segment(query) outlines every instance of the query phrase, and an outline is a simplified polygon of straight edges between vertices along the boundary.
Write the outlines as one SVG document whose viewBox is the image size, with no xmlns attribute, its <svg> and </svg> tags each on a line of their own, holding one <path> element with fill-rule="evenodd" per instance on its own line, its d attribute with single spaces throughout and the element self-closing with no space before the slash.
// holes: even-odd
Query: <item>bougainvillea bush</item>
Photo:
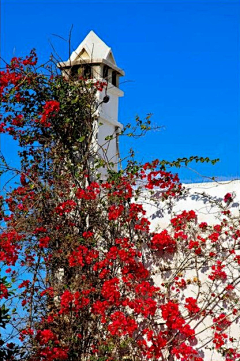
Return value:
<svg viewBox="0 0 240 361">
<path fill-rule="evenodd" d="M 14 138 L 19 143 L 21 166 L 19 170 L 10 169 L 2 156 L 2 170 L 15 172 L 14 185 L 1 200 L 2 231 L 0 241 L 0 257 L 2 265 L 0 296 L 2 302 L 0 326 L 3 330 L 0 342 L 2 360 L 51 361 L 65 360 L 100 361 L 141 360 L 162 360 L 201 361 L 206 359 L 207 352 L 222 355 L 214 358 L 229 361 L 240 359 L 237 325 L 239 317 L 240 254 L 239 249 L 240 236 L 239 219 L 231 214 L 229 206 L 233 200 L 231 194 L 227 194 L 219 205 L 219 213 L 215 224 L 199 223 L 195 211 L 183 211 L 173 217 L 167 229 L 152 230 L 144 206 L 140 199 L 143 192 L 153 199 L 157 191 L 156 206 L 160 209 L 175 202 L 184 191 L 177 175 L 171 173 L 167 167 L 171 165 L 179 165 L 181 161 L 171 163 L 157 160 L 141 165 L 131 160 L 125 169 L 118 172 L 109 171 L 109 178 L 98 177 L 98 168 L 106 166 L 94 151 L 97 102 L 96 93 L 108 85 L 89 79 L 65 77 L 58 74 L 50 62 L 44 67 L 38 67 L 36 54 L 32 52 L 26 59 L 13 58 L 10 64 L 0 73 L 2 108 L 0 129 Z M 139 121 L 140 129 L 144 130 L 149 126 Z"/>
</svg>

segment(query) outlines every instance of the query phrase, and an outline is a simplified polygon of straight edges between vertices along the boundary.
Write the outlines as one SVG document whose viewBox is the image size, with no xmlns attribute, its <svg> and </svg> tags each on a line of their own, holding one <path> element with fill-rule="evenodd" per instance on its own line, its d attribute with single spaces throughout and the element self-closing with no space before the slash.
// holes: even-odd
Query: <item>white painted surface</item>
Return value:
<svg viewBox="0 0 240 361">
<path fill-rule="evenodd" d="M 160 232 L 164 229 L 168 228 L 170 223 L 171 218 L 185 210 L 189 211 L 194 210 L 198 217 L 198 222 L 206 222 L 210 225 L 214 225 L 218 224 L 219 209 L 218 204 L 222 205 L 226 205 L 223 200 L 224 196 L 228 193 L 233 194 L 234 200 L 228 207 L 234 216 L 240 217 L 240 180 L 225 182 L 215 182 L 191 184 L 184 185 L 188 191 L 187 197 L 181 197 L 175 202 L 171 208 L 163 206 L 161 200 L 157 205 L 149 196 L 147 191 L 142 199 L 148 217 L 151 221 L 151 230 Z M 195 348 L 200 347 L 199 352 L 204 361 L 221 361 L 226 360 L 218 352 L 209 348 L 211 339 L 213 332 L 212 327 L 212 318 L 206 317 L 202 322 L 198 322 L 201 318 L 190 323 L 193 326 L 199 323 L 195 331 L 198 336 L 199 341 Z M 201 293 L 208 295 L 211 288 L 208 276 L 211 270 L 207 267 L 200 267 L 197 274 L 194 267 L 184 272 L 184 280 L 192 280 L 197 277 L 203 286 Z M 161 288 L 162 282 L 168 282 L 172 275 L 171 271 L 160 274 L 158 270 L 154 277 L 155 284 Z M 240 324 L 233 324 L 226 332 L 229 336 L 239 339 L 240 331 Z M 198 286 L 193 282 L 187 289 L 185 296 L 195 298 L 198 293 Z M 230 275 L 235 277 L 239 277 L 239 271 L 234 264 Z M 157 269 L 155 263 L 151 263 L 152 270 Z M 161 199 L 161 191 L 155 197 Z M 226 285 L 224 282 L 221 286 L 223 290 Z M 213 290 L 220 293 L 221 288 Z M 201 296 L 198 302 L 201 308 Z M 239 288 L 234 291 L 238 294 Z M 163 262 L 159 259 L 160 264 Z"/>
<path fill-rule="evenodd" d="M 90 31 L 88 35 L 85 38 L 80 44 L 76 50 L 72 53 L 69 60 L 72 62 L 78 60 L 79 56 L 84 56 L 84 59 L 87 59 L 87 53 L 90 60 L 97 59 L 105 59 L 113 63 L 114 64 L 116 64 L 115 60 L 110 47 L 109 47 L 92 31 Z"/>
<path fill-rule="evenodd" d="M 215 202 L 223 202 L 224 194 L 231 193 L 235 196 L 234 201 L 231 205 L 230 209 L 234 214 L 239 215 L 240 209 L 240 180 L 233 180 L 235 181 L 219 182 L 196 183 L 190 184 L 184 184 L 184 187 L 188 190 L 189 194 L 185 197 L 180 197 L 175 201 L 173 201 L 173 207 L 170 209 L 165 206 L 164 208 L 161 201 L 157 206 L 154 202 L 149 200 L 149 193 L 146 193 L 143 199 L 144 206 L 151 221 L 151 230 L 166 228 L 169 224 L 171 218 L 176 214 L 180 213 L 184 210 L 188 211 L 193 210 L 197 212 L 199 222 L 205 221 L 211 224 L 218 222 L 216 218 L 219 210 Z M 160 199 L 160 193 L 156 196 Z"/>
<path fill-rule="evenodd" d="M 90 32 L 77 48 L 71 55 L 66 64 L 77 64 L 80 60 L 83 65 L 86 60 L 92 67 L 93 71 L 94 81 L 106 82 L 107 86 L 101 91 L 97 91 L 97 100 L 99 105 L 97 110 L 98 122 L 99 126 L 96 132 L 96 144 L 98 144 L 97 150 L 98 154 L 107 164 L 112 163 L 111 169 L 117 170 L 119 158 L 118 141 L 118 134 L 122 128 L 122 124 L 118 122 L 118 110 L 119 98 L 125 94 L 116 86 L 112 85 L 111 80 L 111 75 L 113 70 L 118 72 L 117 78 L 125 73 L 121 69 L 117 67 L 111 48 L 106 45 L 92 30 Z M 104 64 L 108 66 L 108 70 L 110 77 L 106 79 L 102 78 Z M 109 95 L 109 100 L 106 104 L 103 101 L 105 95 Z M 108 172 L 103 168 L 101 171 L 103 177 Z M 107 136 L 112 136 L 112 140 L 106 140 Z"/>
</svg>

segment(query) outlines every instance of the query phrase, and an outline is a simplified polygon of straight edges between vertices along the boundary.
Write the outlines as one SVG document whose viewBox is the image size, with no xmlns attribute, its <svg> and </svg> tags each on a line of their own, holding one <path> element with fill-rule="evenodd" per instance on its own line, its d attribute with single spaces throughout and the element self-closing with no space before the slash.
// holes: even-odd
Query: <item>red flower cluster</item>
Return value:
<svg viewBox="0 0 240 361">
<path fill-rule="evenodd" d="M 19 127 L 23 127 L 24 125 L 24 119 L 22 114 L 17 115 L 15 118 L 12 119 L 12 125 Z"/>
<path fill-rule="evenodd" d="M 169 331 L 171 330 L 178 331 L 185 337 L 189 339 L 194 338 L 195 334 L 194 330 L 187 324 L 186 326 L 186 322 L 182 316 L 181 315 L 178 304 L 175 303 L 171 301 L 167 301 L 169 302 L 161 306 L 162 316 L 165 321 L 166 319 L 166 326 L 168 327 Z"/>
<path fill-rule="evenodd" d="M 135 286 L 135 290 L 138 295 L 146 296 L 151 297 L 153 297 L 160 289 L 161 288 L 152 285 L 147 281 L 142 281 Z"/>
<path fill-rule="evenodd" d="M 181 184 L 180 186 L 179 181 L 178 175 L 173 175 L 172 173 L 158 170 L 160 171 L 153 171 L 149 172 L 146 176 L 148 182 L 146 186 L 144 186 L 148 189 L 152 189 L 155 187 L 159 188 L 164 190 L 162 196 L 175 196 L 177 192 L 178 193 L 181 188 Z M 145 178 L 145 176 L 142 177 Z"/>
<path fill-rule="evenodd" d="M 197 304 L 197 300 L 191 297 L 187 297 L 189 298 L 186 298 L 186 302 L 185 307 L 186 308 L 188 309 L 189 313 L 193 314 L 193 313 L 195 314 L 199 312 L 200 310 L 200 309 Z"/>
<path fill-rule="evenodd" d="M 222 270 L 225 268 L 225 265 L 222 265 L 221 261 L 217 261 L 217 264 L 211 267 L 213 271 L 208 277 L 212 280 L 220 280 L 225 281 L 227 279 L 227 275 L 225 271 Z"/>
<path fill-rule="evenodd" d="M 93 82 L 94 87 L 99 91 L 103 91 L 104 87 L 108 86 L 107 85 L 107 82 L 97 80 L 96 82 Z"/>
<path fill-rule="evenodd" d="M 87 239 L 93 237 L 93 232 L 89 231 L 85 231 L 87 232 L 83 232 L 82 236 Z"/>
<path fill-rule="evenodd" d="M 114 181 L 110 182 L 106 182 L 102 184 L 102 188 L 108 190 L 108 197 L 114 199 L 116 196 L 118 199 L 122 199 L 131 200 L 133 196 L 133 190 L 132 185 L 135 183 L 131 184 L 131 179 L 127 179 L 127 177 L 124 177 L 124 176 L 119 179 L 119 183 L 115 184 L 115 182 Z"/>
<path fill-rule="evenodd" d="M 35 66 L 37 63 L 38 59 L 36 54 L 34 50 L 31 50 L 30 55 L 31 56 L 26 56 L 24 60 L 23 59 L 22 63 L 24 66 L 30 65 L 31 66 Z"/>
<path fill-rule="evenodd" d="M 55 361 L 56 360 L 67 360 L 68 358 L 68 348 L 64 347 L 53 347 L 47 346 L 42 348 L 41 348 L 37 354 L 37 355 L 39 358 L 39 360 Z"/>
<path fill-rule="evenodd" d="M 67 201 L 61 203 L 55 208 L 55 212 L 61 216 L 65 213 L 70 213 L 76 206 L 77 205 L 75 201 L 71 200 L 67 200 Z"/>
<path fill-rule="evenodd" d="M 180 317 L 179 305 L 171 301 L 167 301 L 169 302 L 161 306 L 162 315 L 163 319 L 167 321 L 166 324 L 170 329 L 178 329 L 182 327 L 185 322 L 183 318 Z"/>
<path fill-rule="evenodd" d="M 227 338 L 228 337 L 226 333 L 221 333 L 215 332 L 214 335 L 213 343 L 215 344 L 216 349 L 218 349 L 222 347 L 225 343 L 225 341 Z"/>
<path fill-rule="evenodd" d="M 129 335 L 131 338 L 133 334 L 138 328 L 136 321 L 133 319 L 124 315 L 124 313 L 120 311 L 117 311 L 111 315 L 111 319 L 112 323 L 109 324 L 108 329 L 112 336 L 118 336 Z"/>
<path fill-rule="evenodd" d="M 182 361 L 203 361 L 203 358 L 198 356 L 198 352 L 191 347 L 190 345 L 186 345 L 185 341 L 178 346 L 177 347 L 173 347 L 172 352 L 173 355 L 177 355 L 175 356 Z"/>
<path fill-rule="evenodd" d="M 197 219 L 197 217 L 196 213 L 192 210 L 188 211 L 184 211 L 180 214 L 171 220 L 171 223 L 173 227 L 174 227 L 176 231 L 183 230 L 187 227 L 188 222 L 194 221 L 195 223 Z"/>
<path fill-rule="evenodd" d="M 80 188 L 79 187 L 76 193 L 76 197 L 79 199 L 91 200 L 95 200 L 100 192 L 99 186 L 98 183 L 94 182 L 92 182 L 88 187 L 87 185 L 86 189 Z"/>
<path fill-rule="evenodd" d="M 46 127 L 50 127 L 51 123 L 50 124 L 49 120 L 51 117 L 55 117 L 58 113 L 60 109 L 60 103 L 54 100 L 50 100 L 52 101 L 47 101 L 43 107 L 43 110 L 40 121 L 39 123 L 43 126 Z"/>
<path fill-rule="evenodd" d="M 217 317 L 213 318 L 214 326 L 211 328 L 213 328 L 217 331 L 222 331 L 226 329 L 231 325 L 231 321 L 228 318 L 226 314 L 222 313 Z"/>
<path fill-rule="evenodd" d="M 39 239 L 39 247 L 42 248 L 47 248 L 49 244 L 50 240 L 50 237 L 46 236 L 47 237 L 43 237 Z"/>
<path fill-rule="evenodd" d="M 42 297 L 47 294 L 49 297 L 53 297 L 54 295 L 54 291 L 53 287 L 50 287 L 41 292 L 40 296 Z"/>
<path fill-rule="evenodd" d="M 93 261 L 97 259 L 99 255 L 99 253 L 98 251 L 93 249 L 89 249 L 85 246 L 80 245 L 75 252 L 74 250 L 69 257 L 69 265 L 70 267 L 79 266 L 83 267 L 86 265 L 90 265 Z"/>
<path fill-rule="evenodd" d="M 111 220 L 117 220 L 122 214 L 124 210 L 124 206 L 122 205 L 113 205 L 109 207 L 108 212 L 108 219 Z"/>
<path fill-rule="evenodd" d="M 209 225 L 205 222 L 202 222 L 199 224 L 199 228 L 203 229 L 204 231 L 207 227 Z"/>
<path fill-rule="evenodd" d="M 1 71 L 0 74 L 0 95 L 3 96 L 4 92 L 8 86 L 16 86 L 22 79 L 22 74 L 18 72 L 13 71 L 8 68 L 6 71 Z M 3 102 L 4 101 L 4 97 L 2 97 Z"/>
<path fill-rule="evenodd" d="M 137 298 L 133 300 L 125 300 L 123 303 L 124 306 L 127 306 L 134 310 L 135 313 L 139 315 L 143 315 L 145 317 L 154 316 L 156 312 L 157 308 L 157 302 L 150 297 L 148 298 L 143 298 L 145 299 Z"/>
<path fill-rule="evenodd" d="M 188 246 L 189 249 L 194 249 L 194 252 L 197 254 L 201 254 L 201 248 L 199 242 L 200 241 L 196 241 L 190 240 Z"/>
<path fill-rule="evenodd" d="M 225 203 L 229 203 L 233 201 L 233 197 L 231 193 L 227 193 L 224 197 L 224 201 Z"/>
<path fill-rule="evenodd" d="M 18 254 L 20 249 L 19 241 L 23 238 L 23 235 L 19 235 L 16 231 L 8 231 L 10 232 L 5 232 L 0 235 L 0 261 L 4 262 L 7 265 L 15 265 L 16 262 L 18 258 Z"/>
<path fill-rule="evenodd" d="M 29 287 L 30 281 L 29 280 L 25 280 L 17 287 L 20 289 L 24 287 Z"/>
<path fill-rule="evenodd" d="M 120 297 L 119 286 L 119 279 L 115 277 L 108 281 L 105 281 L 102 287 L 101 293 L 102 295 L 108 302 L 109 303 L 117 305 L 119 304 Z"/>
<path fill-rule="evenodd" d="M 210 234 L 208 238 L 213 242 L 211 243 L 217 242 L 219 238 L 220 234 L 216 232 L 212 233 L 211 236 Z"/>
<path fill-rule="evenodd" d="M 153 249 L 158 251 L 172 254 L 173 253 L 176 251 L 177 245 L 176 241 L 169 235 L 167 230 L 165 230 L 158 234 L 156 234 L 154 235 L 151 241 L 150 247 Z"/>
<path fill-rule="evenodd" d="M 43 330 L 38 330 L 35 338 L 39 343 L 40 345 L 44 345 L 50 342 L 51 341 L 55 342 L 57 340 L 57 336 L 50 330 L 47 329 Z"/>
<path fill-rule="evenodd" d="M 128 221 L 134 220 L 138 221 L 139 217 L 146 214 L 146 212 L 141 204 L 131 203 L 128 210 L 129 214 Z"/>
<path fill-rule="evenodd" d="M 60 305 L 61 303 L 61 308 L 59 312 L 59 314 L 67 314 L 70 312 L 75 312 L 75 313 L 84 308 L 88 305 L 90 301 L 89 298 L 84 297 L 84 292 L 81 292 L 81 293 L 77 291 L 72 293 L 68 290 L 66 290 L 62 295 Z M 92 291 L 87 291 L 90 292 Z"/>
<path fill-rule="evenodd" d="M 8 299 L 9 295 L 10 295 L 7 288 L 4 284 L 0 284 L 0 300 L 4 298 L 7 299 Z"/>
</svg>

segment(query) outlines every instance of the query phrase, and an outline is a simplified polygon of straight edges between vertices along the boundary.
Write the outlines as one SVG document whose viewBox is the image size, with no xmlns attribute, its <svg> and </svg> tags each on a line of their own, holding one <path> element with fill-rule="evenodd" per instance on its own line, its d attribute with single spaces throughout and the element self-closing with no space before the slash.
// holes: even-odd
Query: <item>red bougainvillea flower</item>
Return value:
<svg viewBox="0 0 240 361">
<path fill-rule="evenodd" d="M 185 307 L 186 308 L 188 309 L 189 313 L 197 313 L 201 310 L 200 309 L 197 304 L 197 300 L 191 297 L 187 297 L 189 298 L 186 298 L 186 302 Z"/>
<path fill-rule="evenodd" d="M 176 250 L 177 244 L 175 240 L 169 235 L 167 230 L 165 230 L 160 233 L 154 235 L 151 241 L 151 243 L 150 245 L 152 249 L 163 252 L 170 253 L 174 253 Z"/>
<path fill-rule="evenodd" d="M 136 331 L 138 327 L 136 321 L 133 319 L 124 315 L 124 313 L 119 311 L 115 311 L 111 316 L 111 321 L 113 321 L 109 324 L 108 329 L 111 335 L 116 336 L 114 335 L 121 336 L 128 334 L 131 338 L 132 336 L 134 331 Z"/>
<path fill-rule="evenodd" d="M 224 197 L 224 201 L 225 203 L 229 203 L 233 201 L 233 197 L 231 193 L 227 193 Z"/>
<path fill-rule="evenodd" d="M 36 339 L 39 343 L 41 345 L 45 345 L 49 343 L 49 341 L 56 341 L 57 339 L 56 335 L 50 330 L 49 329 L 46 329 L 42 330 L 38 330 L 37 332 Z"/>
<path fill-rule="evenodd" d="M 188 211 L 184 211 L 171 220 L 171 223 L 173 227 L 174 227 L 176 231 L 183 230 L 186 228 L 188 223 L 192 221 L 196 222 L 197 221 L 197 217 L 196 213 L 192 210 Z"/>
<path fill-rule="evenodd" d="M 43 110 L 40 121 L 39 123 L 43 126 L 46 127 L 50 127 L 51 123 L 49 121 L 50 117 L 55 117 L 59 111 L 60 109 L 60 103 L 54 100 L 50 100 L 52 101 L 47 101 L 43 107 Z"/>
<path fill-rule="evenodd" d="M 9 295 L 10 295 L 7 288 L 4 284 L 0 284 L 0 299 L 4 299 L 2 298 L 8 299 Z"/>
</svg>

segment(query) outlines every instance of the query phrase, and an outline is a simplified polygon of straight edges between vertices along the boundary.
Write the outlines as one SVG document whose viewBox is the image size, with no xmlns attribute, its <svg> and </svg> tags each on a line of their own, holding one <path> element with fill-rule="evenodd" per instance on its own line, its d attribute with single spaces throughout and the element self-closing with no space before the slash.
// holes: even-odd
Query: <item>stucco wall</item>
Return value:
<svg viewBox="0 0 240 361">
<path fill-rule="evenodd" d="M 189 193 L 185 196 L 180 198 L 170 207 L 163 207 L 160 201 L 158 205 L 149 199 L 149 194 L 146 193 L 142 200 L 147 211 L 147 215 L 151 220 L 151 227 L 152 231 L 165 229 L 169 224 L 170 219 L 176 214 L 180 213 L 184 210 L 194 210 L 197 214 L 199 222 L 205 221 L 209 224 L 218 224 L 217 211 L 218 209 L 215 203 L 224 204 L 223 199 L 226 193 L 230 193 L 234 196 L 234 200 L 229 207 L 233 214 L 239 217 L 240 203 L 240 179 L 235 181 L 215 183 L 215 182 L 192 184 L 186 184 L 185 187 Z M 199 342 L 196 346 L 197 350 L 200 345 L 199 352 L 204 361 L 222 361 L 226 359 L 217 352 L 210 349 L 211 344 L 210 340 L 212 336 L 212 318 L 206 317 L 201 323 L 199 319 L 190 324 L 193 326 L 199 324 L 195 330 L 198 335 Z M 209 290 L 207 285 L 208 279 L 211 269 L 205 267 L 199 268 L 197 277 L 202 286 L 202 293 L 206 285 L 205 293 L 208 294 Z M 168 282 L 168 277 L 171 277 L 171 272 L 167 273 L 161 273 L 158 271 L 154 277 L 155 284 L 161 288 L 162 282 Z M 185 292 L 185 297 L 191 297 L 195 298 L 198 293 L 198 285 L 192 282 Z M 234 323 L 227 332 L 229 336 L 239 339 L 240 333 L 240 325 Z M 192 280 L 196 277 L 196 273 L 194 269 L 188 269 L 184 275 L 186 280 Z M 239 270 L 234 268 L 237 278 L 239 275 Z M 156 194 L 156 198 L 161 198 L 161 192 Z M 154 269 L 156 264 L 149 266 Z"/>
<path fill-rule="evenodd" d="M 224 194 L 231 193 L 235 196 L 234 201 L 231 205 L 230 209 L 232 210 L 234 214 L 239 214 L 240 210 L 240 180 L 233 180 L 235 181 L 219 182 L 196 183 L 190 184 L 185 184 L 184 186 L 188 191 L 188 195 L 180 198 L 174 203 L 172 208 L 162 206 L 161 201 L 157 206 L 152 200 L 151 202 L 146 194 L 142 199 L 144 206 L 151 221 L 151 229 L 154 230 L 158 228 L 166 228 L 169 224 L 170 219 L 176 214 L 184 210 L 193 210 L 197 212 L 199 222 L 200 221 L 206 221 L 210 224 L 216 223 L 217 209 L 215 202 L 223 202 Z M 160 199 L 161 192 L 155 196 Z"/>
</svg>

